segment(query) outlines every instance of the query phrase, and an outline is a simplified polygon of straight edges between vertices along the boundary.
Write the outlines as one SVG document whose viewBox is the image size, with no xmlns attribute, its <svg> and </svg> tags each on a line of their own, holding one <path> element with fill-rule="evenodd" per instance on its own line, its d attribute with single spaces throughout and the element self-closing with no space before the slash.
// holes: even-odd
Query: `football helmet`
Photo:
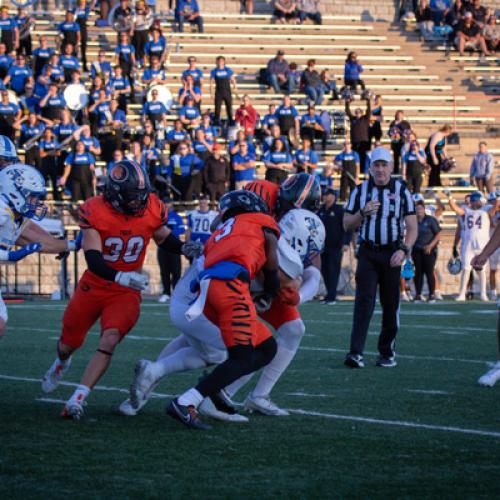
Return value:
<svg viewBox="0 0 500 500">
<path fill-rule="evenodd" d="M 18 162 L 19 160 L 16 149 L 12 141 L 6 136 L 0 134 L 0 169 L 5 167 L 11 164 Z"/>
<path fill-rule="evenodd" d="M 125 214 L 135 216 L 139 216 L 143 214 L 147 206 L 151 189 L 149 178 L 142 166 L 134 161 L 125 159 L 117 162 L 111 167 L 108 173 L 104 190 L 104 198 L 112 205 L 114 209 Z"/>
<path fill-rule="evenodd" d="M 462 269 L 462 263 L 460 257 L 451 257 L 448 262 L 447 266 L 449 271 L 451 275 L 456 275 L 460 273 Z"/>
<path fill-rule="evenodd" d="M 274 211 L 278 197 L 278 193 L 279 189 L 277 185 L 269 181 L 265 180 L 256 180 L 248 183 L 244 188 L 244 190 L 253 192 L 262 198 L 265 202 L 267 206 L 270 213 Z"/>
<path fill-rule="evenodd" d="M 405 280 L 409 280 L 413 278 L 414 276 L 414 266 L 410 259 L 408 258 L 407 258 L 404 263 L 401 269 L 401 277 L 405 279 Z"/>
<path fill-rule="evenodd" d="M 267 214 L 269 212 L 266 203 L 262 198 L 252 191 L 240 190 L 235 190 L 227 193 L 222 196 L 219 201 L 220 210 L 222 214 L 222 220 L 223 222 L 234 216 L 244 213 L 258 212 Z"/>
<path fill-rule="evenodd" d="M 39 171 L 32 167 L 21 163 L 9 165 L 0 170 L 0 195 L 9 205 L 12 209 L 23 216 L 37 220 L 42 220 L 46 214 L 47 208 L 42 201 L 46 195 L 45 181 Z"/>
<path fill-rule="evenodd" d="M 320 218 L 312 212 L 302 209 L 293 209 L 286 213 L 280 221 L 280 228 L 282 237 L 289 243 L 291 247 L 297 251 L 303 262 L 309 262 L 316 256 L 323 251 L 326 234 L 324 226 Z"/>
<path fill-rule="evenodd" d="M 303 171 L 302 173 L 291 175 L 280 185 L 277 206 L 278 210 L 281 214 L 287 212 L 292 209 L 304 209 L 314 211 L 319 208 L 321 197 L 321 188 L 319 182 L 316 177 Z"/>
</svg>

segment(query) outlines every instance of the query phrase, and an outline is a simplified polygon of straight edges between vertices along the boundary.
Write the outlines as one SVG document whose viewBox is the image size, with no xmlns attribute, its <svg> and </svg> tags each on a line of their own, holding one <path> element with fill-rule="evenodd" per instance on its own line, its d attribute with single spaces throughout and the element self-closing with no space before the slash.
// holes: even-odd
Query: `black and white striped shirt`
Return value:
<svg viewBox="0 0 500 500">
<path fill-rule="evenodd" d="M 415 214 L 415 208 L 413 198 L 404 181 L 392 178 L 386 186 L 377 186 L 371 178 L 364 181 L 353 190 L 346 208 L 346 212 L 352 214 L 364 208 L 369 201 L 376 200 L 381 203 L 377 214 L 365 217 L 359 230 L 361 239 L 379 245 L 384 245 L 403 241 L 404 231 L 404 217 Z"/>
</svg>

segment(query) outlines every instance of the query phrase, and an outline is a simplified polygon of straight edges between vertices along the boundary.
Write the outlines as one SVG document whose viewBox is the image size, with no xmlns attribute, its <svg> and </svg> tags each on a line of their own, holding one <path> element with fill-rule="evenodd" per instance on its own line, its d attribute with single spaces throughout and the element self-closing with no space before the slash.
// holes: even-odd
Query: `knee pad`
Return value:
<svg viewBox="0 0 500 500">
<path fill-rule="evenodd" d="M 291 351 L 296 352 L 300 345 L 302 338 L 305 333 L 305 324 L 301 319 L 297 319 L 292 321 L 287 322 L 278 328 L 277 332 L 278 340 L 278 344 Z"/>
</svg>

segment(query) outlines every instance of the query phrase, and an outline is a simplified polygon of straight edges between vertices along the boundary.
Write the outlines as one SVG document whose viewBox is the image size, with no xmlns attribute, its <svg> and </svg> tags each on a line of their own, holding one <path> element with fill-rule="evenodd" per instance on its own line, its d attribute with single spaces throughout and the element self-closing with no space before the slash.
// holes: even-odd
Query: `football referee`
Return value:
<svg viewBox="0 0 500 500">
<path fill-rule="evenodd" d="M 363 352 L 370 322 L 373 314 L 378 286 L 380 301 L 383 310 L 381 331 L 378 342 L 379 356 L 375 365 L 382 367 L 396 367 L 394 346 L 399 323 L 399 305 L 400 295 L 399 288 L 401 267 L 417 237 L 418 228 L 413 199 L 403 180 L 392 178 L 393 162 L 391 152 L 387 149 L 379 147 L 372 151 L 369 170 L 370 176 L 352 191 L 344 216 L 344 227 L 346 231 L 359 231 L 360 244 L 356 274 L 356 290 L 350 349 L 344 364 L 355 369 L 364 367 Z"/>
</svg>

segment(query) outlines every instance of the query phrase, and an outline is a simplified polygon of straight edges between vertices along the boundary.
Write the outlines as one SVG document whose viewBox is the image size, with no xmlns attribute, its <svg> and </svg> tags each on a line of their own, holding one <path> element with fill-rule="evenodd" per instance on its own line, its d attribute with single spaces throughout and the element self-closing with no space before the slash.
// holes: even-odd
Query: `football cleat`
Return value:
<svg viewBox="0 0 500 500">
<path fill-rule="evenodd" d="M 397 366 L 397 362 L 395 361 L 394 357 L 384 357 L 380 356 L 377 360 L 376 362 L 376 366 L 379 367 L 388 368 L 392 368 Z"/>
<path fill-rule="evenodd" d="M 126 416 L 136 416 L 140 411 L 147 403 L 149 399 L 145 399 L 141 400 L 136 409 L 132 404 L 130 398 L 125 399 L 120 405 L 118 409 L 119 413 Z"/>
<path fill-rule="evenodd" d="M 350 354 L 347 354 L 345 359 L 344 364 L 345 365 L 351 368 L 362 368 L 366 365 L 364 365 L 363 357 L 360 355 L 354 354 L 348 353 Z"/>
<path fill-rule="evenodd" d="M 455 301 L 460 302 L 465 302 L 466 300 L 466 296 L 464 295 L 458 295 L 455 299 Z"/>
<path fill-rule="evenodd" d="M 66 361 L 65 366 L 55 361 L 51 366 L 44 376 L 42 383 L 42 390 L 46 393 L 50 393 L 55 391 L 63 377 L 64 373 L 68 370 L 71 364 L 71 357 Z"/>
<path fill-rule="evenodd" d="M 134 379 L 130 388 L 130 402 L 134 408 L 138 409 L 142 402 L 147 400 L 151 391 L 156 381 L 153 376 L 150 369 L 151 362 L 147 360 L 143 359 L 137 362 L 135 368 L 135 374 Z M 140 407 L 144 406 L 145 403 Z"/>
<path fill-rule="evenodd" d="M 202 421 L 199 417 L 196 409 L 193 405 L 188 406 L 180 405 L 177 398 L 176 398 L 170 402 L 166 409 L 166 413 L 171 417 L 181 422 L 187 427 L 191 429 L 200 430 L 210 430 L 212 427 L 208 424 Z"/>
<path fill-rule="evenodd" d="M 202 402 L 198 408 L 200 415 L 227 422 L 233 422 L 244 423 L 250 421 L 247 417 L 239 414 L 235 412 L 231 413 L 226 412 L 218 409 L 213 402 L 211 398 L 205 398 Z"/>
<path fill-rule="evenodd" d="M 497 361 L 491 368 L 489 371 L 482 376 L 480 378 L 478 381 L 479 385 L 490 387 L 494 386 L 496 382 L 500 380 L 500 361 Z"/>
<path fill-rule="evenodd" d="M 245 410 L 251 413 L 257 412 L 265 415 L 274 416 L 288 416 L 289 412 L 285 410 L 279 408 L 276 404 L 271 401 L 270 396 L 254 396 L 253 393 L 250 393 L 245 400 L 244 405 Z"/>
<path fill-rule="evenodd" d="M 85 401 L 79 402 L 81 401 L 73 401 L 69 400 L 65 405 L 61 413 L 61 417 L 68 419 L 73 419 L 71 420 L 77 421 L 81 420 L 84 415 L 84 407 L 87 403 Z"/>
</svg>

